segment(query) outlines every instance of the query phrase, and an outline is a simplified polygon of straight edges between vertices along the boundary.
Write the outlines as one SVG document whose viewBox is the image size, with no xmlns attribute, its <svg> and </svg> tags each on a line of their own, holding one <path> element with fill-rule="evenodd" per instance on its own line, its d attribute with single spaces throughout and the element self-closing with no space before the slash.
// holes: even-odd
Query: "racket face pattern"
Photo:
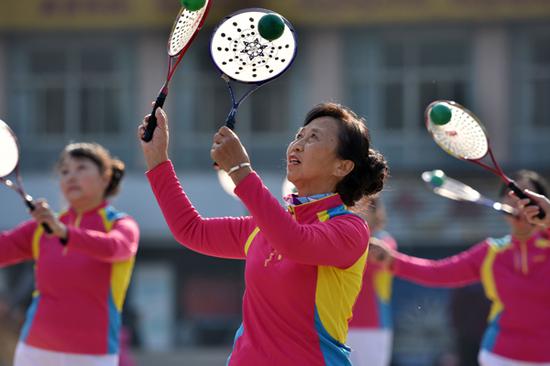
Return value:
<svg viewBox="0 0 550 366">
<path fill-rule="evenodd" d="M 182 54 L 189 47 L 197 33 L 204 23 L 207 14 L 211 5 L 211 0 L 206 0 L 205 5 L 200 9 L 196 11 L 190 11 L 184 8 L 181 9 L 170 33 L 168 44 L 168 56 L 173 57 Z"/>
<path fill-rule="evenodd" d="M 426 121 L 426 127 L 436 143 L 445 151 L 449 154 L 457 158 L 464 160 L 479 160 L 486 156 L 489 150 L 489 143 L 486 132 L 482 124 L 474 114 L 456 102 L 444 100 L 439 100 L 431 103 L 426 109 L 425 117 Z M 451 118 L 448 123 L 442 125 L 438 125 L 432 122 L 430 118 L 430 113 L 433 107 L 438 104 L 442 104 L 449 108 L 452 114 Z"/>
<path fill-rule="evenodd" d="M 252 84 L 262 84 L 274 79 L 281 75 L 291 66 L 296 55 L 297 45 L 296 34 L 290 22 L 278 14 L 265 9 L 254 8 L 239 11 L 228 16 L 219 24 L 212 37 L 210 47 L 211 56 L 215 65 L 220 71 L 224 75 L 235 81 Z M 265 40 L 258 32 L 258 22 L 265 14 L 275 14 L 281 17 L 285 25 L 285 29 L 280 37 L 272 41 Z"/>
<path fill-rule="evenodd" d="M 449 177 L 441 170 L 435 170 L 433 171 L 427 171 L 422 173 L 421 178 L 435 194 L 456 201 L 465 202 L 469 202 L 492 208 L 493 209 L 499 212 L 515 216 L 517 213 L 516 209 L 509 205 L 494 201 L 481 195 L 477 190 L 459 181 Z"/>
</svg>

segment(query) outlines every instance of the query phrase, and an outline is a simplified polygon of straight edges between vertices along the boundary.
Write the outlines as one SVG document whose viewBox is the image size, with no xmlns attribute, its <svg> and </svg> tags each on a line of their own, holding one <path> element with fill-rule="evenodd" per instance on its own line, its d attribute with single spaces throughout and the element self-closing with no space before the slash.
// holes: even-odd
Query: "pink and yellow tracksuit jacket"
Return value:
<svg viewBox="0 0 550 366">
<path fill-rule="evenodd" d="M 65 247 L 61 245 L 58 238 L 45 234 L 41 225 L 37 225 L 35 221 L 28 221 L 14 229 L 0 234 L 0 267 L 29 260 L 35 260 L 35 290 L 20 337 L 21 341 L 30 346 L 56 352 L 95 355 L 118 354 L 121 312 L 131 275 L 138 246 L 139 230 L 135 220 L 104 203 L 99 207 L 79 215 L 71 209 L 60 215 L 60 219 L 68 228 L 68 240 Z"/>
<path fill-rule="evenodd" d="M 540 231 L 525 241 L 509 236 L 498 239 L 489 238 L 468 250 L 457 255 L 441 260 L 430 260 L 415 258 L 397 253 L 393 268 L 395 275 L 423 285 L 446 287 L 458 287 L 481 281 L 487 297 L 493 302 L 481 348 L 497 355 L 516 360 L 537 363 L 550 362 L 550 231 Z"/>
<path fill-rule="evenodd" d="M 392 329 L 391 301 L 393 278 L 393 273 L 387 268 L 375 263 L 370 262 L 368 265 L 364 274 L 362 288 L 353 309 L 353 317 L 349 325 L 350 328 L 359 329 Z M 395 240 L 387 231 L 378 231 L 372 235 L 383 241 L 390 249 L 397 250 L 397 245 Z"/>
<path fill-rule="evenodd" d="M 253 216 L 249 217 L 202 218 L 194 208 L 183 191 L 170 162 L 165 162 L 147 173 L 152 187 L 169 227 L 177 240 L 187 247 L 201 253 L 224 258 L 246 259 L 245 277 L 246 289 L 243 300 L 243 322 L 236 334 L 232 353 L 227 365 L 247 366 L 268 365 L 350 365 L 349 348 L 344 345 L 353 304 L 359 291 L 366 262 L 369 233 L 365 221 L 347 211 L 339 196 L 335 194 L 308 203 L 288 206 L 288 213 L 271 194 L 256 173 L 250 173 L 234 190 Z"/>
</svg>

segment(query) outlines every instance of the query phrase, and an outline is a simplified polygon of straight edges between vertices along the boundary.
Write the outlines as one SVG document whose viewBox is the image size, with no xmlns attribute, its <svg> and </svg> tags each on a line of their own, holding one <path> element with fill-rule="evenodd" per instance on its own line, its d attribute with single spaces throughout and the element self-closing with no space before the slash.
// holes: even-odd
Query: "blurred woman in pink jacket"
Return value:
<svg viewBox="0 0 550 366">
<path fill-rule="evenodd" d="M 118 192 L 120 183 L 124 173 L 124 165 L 120 160 L 112 158 L 108 151 L 99 145 L 90 143 L 75 143 L 67 146 L 62 153 L 58 165 L 61 190 L 70 207 L 59 215 L 52 211 L 45 200 L 37 200 L 35 210 L 31 212 L 34 219 L 23 223 L 12 230 L 0 233 L 0 265 L 4 266 L 27 261 L 35 261 L 35 290 L 20 337 L 15 356 L 14 366 L 57 366 L 68 365 L 91 366 L 117 366 L 122 308 L 129 283 L 138 246 L 139 230 L 135 220 L 111 206 L 107 200 Z M 45 233 L 43 226 L 44 222 L 51 228 L 52 234 Z"/>
<path fill-rule="evenodd" d="M 458 287 L 481 282 L 488 298 L 492 303 L 486 331 L 483 338 L 479 355 L 479 361 L 482 366 L 550 366 L 550 274 L 550 230 L 548 226 L 539 226 L 531 224 L 524 215 L 505 218 L 511 229 L 510 234 L 500 238 L 489 238 L 467 250 L 454 256 L 439 260 L 430 260 L 412 257 L 380 246 L 373 246 L 371 255 L 388 264 L 396 276 L 427 286 L 440 287 Z M 543 178 L 535 172 L 523 170 L 513 176 L 519 187 L 543 196 L 548 195 L 548 186 Z M 500 195 L 506 203 L 513 204 L 507 188 L 503 187 Z"/>
</svg>

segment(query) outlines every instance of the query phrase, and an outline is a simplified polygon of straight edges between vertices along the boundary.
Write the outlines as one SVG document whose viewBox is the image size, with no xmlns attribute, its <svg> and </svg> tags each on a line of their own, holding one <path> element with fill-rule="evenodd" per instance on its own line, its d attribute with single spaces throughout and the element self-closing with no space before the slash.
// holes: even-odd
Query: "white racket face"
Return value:
<svg viewBox="0 0 550 366">
<path fill-rule="evenodd" d="M 422 179 L 433 189 L 436 194 L 457 201 L 463 201 L 476 202 L 481 199 L 481 194 L 477 191 L 469 186 L 445 175 L 443 171 L 439 170 L 427 171 L 422 174 Z"/>
<path fill-rule="evenodd" d="M 200 29 L 204 21 L 209 10 L 211 1 L 210 0 L 206 0 L 205 6 L 197 11 L 190 11 L 184 8 L 181 9 L 174 24 L 169 38 L 168 51 L 169 56 L 175 56 L 182 52 L 190 43 L 199 29 Z"/>
<path fill-rule="evenodd" d="M 12 131 L 6 123 L 0 120 L 0 177 L 4 177 L 10 174 L 14 170 L 17 165 L 19 158 L 19 151 L 17 141 Z"/>
<path fill-rule="evenodd" d="M 248 9 L 229 16 L 219 25 L 212 37 L 210 47 L 212 59 L 219 70 L 233 80 L 246 83 L 262 83 L 278 77 L 290 67 L 295 57 L 297 44 L 294 30 L 291 24 L 280 15 L 264 9 Z M 258 33 L 258 22 L 265 14 L 275 14 L 281 17 L 285 24 L 284 32 L 278 39 L 271 41 L 265 39 Z"/>
<path fill-rule="evenodd" d="M 449 154 L 460 159 L 467 160 L 478 160 L 482 158 L 487 154 L 489 147 L 488 139 L 484 128 L 480 122 L 474 114 L 459 104 L 451 101 L 441 100 L 431 103 L 427 108 L 425 114 L 426 122 L 426 126 L 436 143 L 445 151 Z M 451 110 L 452 116 L 449 122 L 443 125 L 438 125 L 432 122 L 430 118 L 430 114 L 432 107 L 439 103 L 443 103 Z"/>
<path fill-rule="evenodd" d="M 287 196 L 291 194 L 296 194 L 297 192 L 297 190 L 293 183 L 292 183 L 285 178 L 285 179 L 283 182 L 281 189 L 282 195 L 283 197 Z"/>
<path fill-rule="evenodd" d="M 234 182 L 231 178 L 227 173 L 227 172 L 222 169 L 219 169 L 217 173 L 218 179 L 220 184 L 222 188 L 226 193 L 234 198 L 238 198 L 234 192 L 235 186 Z"/>
</svg>

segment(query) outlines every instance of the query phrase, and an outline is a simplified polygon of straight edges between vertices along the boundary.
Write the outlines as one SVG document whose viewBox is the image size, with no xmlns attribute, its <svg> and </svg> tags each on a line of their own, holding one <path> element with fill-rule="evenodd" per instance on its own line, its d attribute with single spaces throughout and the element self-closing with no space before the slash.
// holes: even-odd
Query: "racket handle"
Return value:
<svg viewBox="0 0 550 366">
<path fill-rule="evenodd" d="M 27 207 L 32 211 L 36 210 L 35 209 L 35 206 L 31 197 L 27 195 L 24 200 Z M 46 233 L 50 234 L 53 232 L 49 225 L 45 223 L 42 223 L 42 226 Z"/>
<path fill-rule="evenodd" d="M 236 121 L 235 117 L 237 112 L 237 110 L 236 108 L 232 108 L 232 109 L 228 115 L 225 122 L 226 127 L 227 127 L 232 130 L 234 130 Z"/>
<path fill-rule="evenodd" d="M 512 182 L 508 183 L 508 188 L 512 190 L 515 194 L 515 195 L 521 199 L 529 199 L 529 196 L 528 196 L 517 186 L 515 182 L 511 181 Z M 539 207 L 539 212 L 536 218 L 543 219 L 546 217 L 546 213 L 543 209 Z M 536 203 L 535 203 L 531 200 L 529 204 L 530 205 L 536 205 Z"/>
<path fill-rule="evenodd" d="M 157 126 L 157 120 L 155 115 L 157 108 L 161 107 L 162 109 L 167 96 L 168 91 L 164 87 L 159 94 L 156 100 L 150 117 L 144 134 L 142 140 L 149 143 L 152 139 L 154 131 Z"/>
</svg>

